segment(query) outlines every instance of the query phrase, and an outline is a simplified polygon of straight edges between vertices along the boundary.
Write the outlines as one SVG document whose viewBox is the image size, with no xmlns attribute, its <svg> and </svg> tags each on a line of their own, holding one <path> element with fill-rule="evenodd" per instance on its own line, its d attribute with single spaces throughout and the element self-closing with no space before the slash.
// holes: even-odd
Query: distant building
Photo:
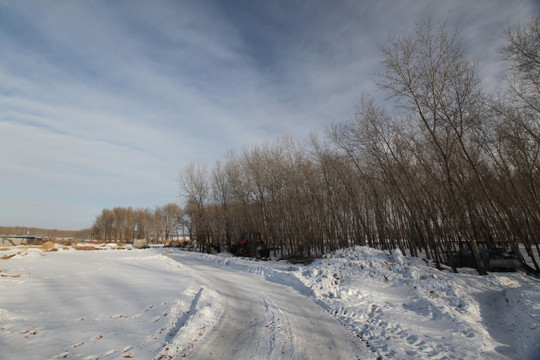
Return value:
<svg viewBox="0 0 540 360">
<path fill-rule="evenodd" d="M 15 246 L 20 245 L 31 244 L 39 242 L 44 240 L 44 235 L 0 235 L 0 246 Z"/>
</svg>

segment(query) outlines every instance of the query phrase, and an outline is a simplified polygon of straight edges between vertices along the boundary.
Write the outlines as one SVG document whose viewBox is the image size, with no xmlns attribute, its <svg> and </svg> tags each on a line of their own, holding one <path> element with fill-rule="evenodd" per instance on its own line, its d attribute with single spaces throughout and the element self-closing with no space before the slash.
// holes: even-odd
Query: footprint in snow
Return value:
<svg viewBox="0 0 540 360">
<path fill-rule="evenodd" d="M 123 318 L 127 318 L 127 315 L 121 314 L 116 314 L 118 315 L 113 315 L 109 316 L 110 319 Z"/>
<path fill-rule="evenodd" d="M 405 339 L 410 343 L 408 344 L 414 344 L 418 341 L 418 337 L 414 335 L 410 335 L 410 336 Z"/>
<path fill-rule="evenodd" d="M 22 332 L 20 333 L 25 335 L 25 338 L 29 338 L 29 337 L 37 334 L 37 330 L 31 330 L 27 329 L 29 330 L 21 331 Z"/>
<path fill-rule="evenodd" d="M 53 359 L 60 359 L 67 358 L 67 357 L 69 354 L 69 352 L 65 352 L 60 354 L 59 354 L 53 357 Z"/>
</svg>

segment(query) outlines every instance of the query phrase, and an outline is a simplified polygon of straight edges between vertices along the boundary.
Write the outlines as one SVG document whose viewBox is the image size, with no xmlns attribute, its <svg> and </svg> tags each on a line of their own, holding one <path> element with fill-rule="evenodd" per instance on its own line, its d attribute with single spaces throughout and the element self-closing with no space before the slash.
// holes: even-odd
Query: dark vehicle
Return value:
<svg viewBox="0 0 540 360">
<path fill-rule="evenodd" d="M 244 236 L 244 239 L 238 242 L 231 246 L 230 251 L 233 255 L 237 256 L 250 257 L 254 257 L 258 259 L 266 260 L 270 260 L 270 252 L 268 248 L 261 238 L 261 233 L 253 233 L 248 236 Z"/>
<path fill-rule="evenodd" d="M 172 241 L 164 245 L 164 247 L 171 248 L 181 248 L 182 246 L 183 245 L 179 242 L 175 241 Z"/>
<path fill-rule="evenodd" d="M 258 240 L 256 244 L 256 251 L 255 251 L 257 259 L 268 260 L 270 259 L 270 251 L 266 245 L 262 240 Z"/>
<path fill-rule="evenodd" d="M 249 256 L 250 253 L 249 248 L 248 241 L 246 240 L 242 240 L 232 245 L 231 246 L 230 251 L 233 255 L 238 256 Z"/>
<path fill-rule="evenodd" d="M 221 252 L 221 248 L 220 244 L 216 243 L 210 243 L 212 244 L 207 244 L 207 253 L 212 254 L 220 253 Z"/>
<path fill-rule="evenodd" d="M 516 271 L 520 264 L 516 257 L 512 252 L 508 252 L 503 249 L 499 249 L 497 248 L 490 250 L 479 248 L 479 254 L 488 271 L 498 272 L 503 271 L 512 272 Z M 456 268 L 466 267 L 475 268 L 476 264 L 472 253 L 469 248 L 465 247 L 459 251 L 452 252 L 448 254 L 447 263 L 455 271 Z"/>
<path fill-rule="evenodd" d="M 520 263 L 515 255 L 512 251 L 508 252 L 503 249 L 495 248 L 490 251 L 489 268 L 490 266 L 491 271 L 506 272 L 516 272 L 520 264 Z"/>
</svg>

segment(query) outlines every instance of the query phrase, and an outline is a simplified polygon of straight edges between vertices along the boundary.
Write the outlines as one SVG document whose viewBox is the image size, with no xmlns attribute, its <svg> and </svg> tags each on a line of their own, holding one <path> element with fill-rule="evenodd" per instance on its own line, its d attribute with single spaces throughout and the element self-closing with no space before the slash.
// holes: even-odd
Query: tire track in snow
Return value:
<svg viewBox="0 0 540 360">
<path fill-rule="evenodd" d="M 336 359 L 371 359 L 373 355 L 360 340 L 338 323 L 319 306 L 310 299 L 300 294 L 290 287 L 269 282 L 258 276 L 213 266 L 193 258 L 189 259 L 172 254 L 168 256 L 178 261 L 184 266 L 186 271 L 203 286 L 213 290 L 222 302 L 222 314 L 216 325 L 205 337 L 193 347 L 188 355 L 192 358 L 207 359 L 241 358 L 246 359 L 304 359 L 313 358 Z"/>
<path fill-rule="evenodd" d="M 294 353 L 294 348 L 290 334 L 293 332 L 288 318 L 284 312 L 270 299 L 262 294 L 262 301 L 265 311 L 264 313 L 266 322 L 265 326 L 267 335 L 258 339 L 258 353 L 250 358 L 255 359 L 270 359 L 291 358 L 295 358 Z"/>
<path fill-rule="evenodd" d="M 167 343 L 171 342 L 188 320 L 190 316 L 196 312 L 196 308 L 202 293 L 203 289 L 201 287 L 194 297 L 190 306 L 190 309 L 185 313 L 176 321 L 174 325 L 168 332 L 165 339 Z"/>
<path fill-rule="evenodd" d="M 205 338 L 207 331 L 215 326 L 221 315 L 221 300 L 217 294 L 211 289 L 201 285 L 196 291 L 190 291 L 194 294 L 188 309 L 182 301 L 172 307 L 168 313 L 174 319 L 169 324 L 165 341 L 161 349 L 154 358 L 156 360 L 173 359 L 187 357 L 191 354 L 197 343 Z"/>
</svg>

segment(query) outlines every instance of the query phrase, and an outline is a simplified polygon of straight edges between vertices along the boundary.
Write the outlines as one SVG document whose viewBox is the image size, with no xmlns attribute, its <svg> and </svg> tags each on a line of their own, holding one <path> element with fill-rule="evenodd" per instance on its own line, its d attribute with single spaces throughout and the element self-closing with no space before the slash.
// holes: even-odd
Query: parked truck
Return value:
<svg viewBox="0 0 540 360">
<path fill-rule="evenodd" d="M 270 252 L 268 248 L 264 242 L 261 238 L 261 232 L 256 232 L 245 235 L 242 239 L 231 246 L 230 251 L 234 256 L 253 257 L 263 260 L 270 260 Z"/>
</svg>

